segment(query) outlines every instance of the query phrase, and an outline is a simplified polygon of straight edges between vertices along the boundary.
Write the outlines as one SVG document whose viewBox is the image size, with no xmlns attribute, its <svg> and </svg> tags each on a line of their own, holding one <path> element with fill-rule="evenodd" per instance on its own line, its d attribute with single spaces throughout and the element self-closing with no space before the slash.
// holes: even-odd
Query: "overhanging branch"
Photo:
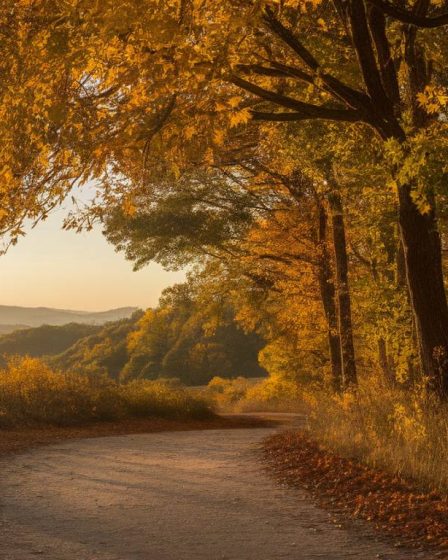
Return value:
<svg viewBox="0 0 448 560">
<path fill-rule="evenodd" d="M 358 112 L 353 110 L 345 110 L 329 109 L 322 107 L 314 107 L 313 115 L 294 112 L 289 113 L 281 112 L 267 112 L 251 111 L 253 120 L 262 121 L 285 122 L 295 122 L 316 119 L 337 121 L 344 122 L 360 122 L 360 116 Z"/>
<path fill-rule="evenodd" d="M 437 15 L 428 17 L 418 15 L 413 12 L 405 10 L 386 0 L 366 0 L 371 4 L 382 10 L 383 13 L 399 21 L 422 28 L 435 28 L 448 25 L 448 12 Z"/>
<path fill-rule="evenodd" d="M 362 119 L 360 112 L 353 110 L 337 109 L 322 107 L 302 102 L 287 96 L 267 90 L 237 76 L 231 76 L 230 81 L 239 87 L 267 101 L 269 101 L 279 106 L 287 108 L 295 111 L 294 117 L 285 116 L 291 114 L 279 113 L 270 113 L 254 112 L 254 116 L 259 120 L 294 120 L 317 119 L 325 119 L 354 122 Z M 266 115 L 271 115 L 272 119 L 268 119 Z"/>
<path fill-rule="evenodd" d="M 345 103 L 354 108 L 366 111 L 370 111 L 370 100 L 366 94 L 345 84 L 333 76 L 321 71 L 321 66 L 317 60 L 294 33 L 280 22 L 268 7 L 265 11 L 264 19 L 270 30 L 274 33 L 297 54 L 303 63 L 316 74 L 319 73 L 319 79 L 326 85 L 325 89 L 334 96 Z"/>
</svg>

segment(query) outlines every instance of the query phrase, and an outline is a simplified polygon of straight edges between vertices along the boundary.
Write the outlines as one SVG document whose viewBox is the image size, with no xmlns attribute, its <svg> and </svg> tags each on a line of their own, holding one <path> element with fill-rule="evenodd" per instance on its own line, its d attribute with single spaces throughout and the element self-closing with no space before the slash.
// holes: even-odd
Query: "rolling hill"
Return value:
<svg viewBox="0 0 448 560">
<path fill-rule="evenodd" d="M 34 357 L 57 354 L 65 351 L 80 339 L 91 335 L 97 332 L 103 328 L 102 326 L 85 324 L 71 323 L 62 326 L 48 325 L 43 325 L 39 327 L 20 329 L 0 337 L 0 364 L 2 361 L 1 356 L 6 355 L 28 355 Z"/>
<path fill-rule="evenodd" d="M 70 323 L 76 323 L 96 325 L 101 325 L 113 321 L 129 318 L 138 308 L 132 307 L 126 307 L 97 312 L 57 309 L 42 307 L 35 308 L 14 306 L 0 305 L 0 331 L 4 333 L 13 331 L 18 328 L 31 327 L 38 327 L 42 325 L 64 325 Z"/>
</svg>

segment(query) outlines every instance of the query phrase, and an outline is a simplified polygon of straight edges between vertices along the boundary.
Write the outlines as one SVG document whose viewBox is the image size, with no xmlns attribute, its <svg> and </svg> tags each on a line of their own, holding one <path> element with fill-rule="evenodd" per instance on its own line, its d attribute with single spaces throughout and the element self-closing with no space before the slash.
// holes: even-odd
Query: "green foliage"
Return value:
<svg viewBox="0 0 448 560">
<path fill-rule="evenodd" d="M 101 210 L 105 237 L 119 250 L 124 252 L 127 258 L 133 262 L 136 270 L 152 261 L 160 262 L 165 268 L 177 268 L 190 264 L 194 260 L 217 252 L 228 243 L 229 239 L 238 239 L 253 221 L 254 201 L 246 191 L 235 182 L 233 183 L 218 171 L 207 173 L 197 171 L 184 176 L 177 181 L 166 181 L 161 180 L 154 184 L 148 183 L 138 194 L 133 196 L 133 208 L 131 212 L 123 206 L 120 198 Z"/>
<path fill-rule="evenodd" d="M 205 401 L 191 395 L 180 385 L 175 385 L 161 381 L 135 381 L 128 385 L 120 385 L 108 378 L 94 375 L 89 376 L 71 372 L 65 373 L 52 369 L 37 358 L 24 358 L 16 357 L 10 359 L 4 369 L 0 370 L 0 427 L 39 423 L 55 425 L 75 425 L 93 421 L 114 420 L 137 417 L 157 417 L 177 419 L 197 419 L 209 417 L 211 413 Z"/>
<path fill-rule="evenodd" d="M 35 357 L 58 354 L 64 351 L 74 344 L 80 339 L 97 333 L 102 327 L 92 325 L 73 323 L 61 326 L 43 325 L 41 327 L 22 329 L 0 337 L 0 355 L 26 355 Z"/>
<path fill-rule="evenodd" d="M 190 284 L 186 283 L 165 290 L 157 308 L 135 313 L 131 318 L 107 324 L 88 336 L 81 338 L 65 351 L 57 355 L 46 357 L 47 364 L 57 369 L 85 374 L 106 375 L 111 378 L 123 382 L 140 379 L 176 378 L 188 385 L 199 385 L 207 383 L 217 372 L 224 377 L 239 375 L 254 377 L 265 375 L 264 369 L 258 365 L 257 356 L 264 342 L 257 334 L 244 332 L 236 323 L 233 310 L 229 304 L 218 303 L 204 293 L 199 297 Z"/>
</svg>

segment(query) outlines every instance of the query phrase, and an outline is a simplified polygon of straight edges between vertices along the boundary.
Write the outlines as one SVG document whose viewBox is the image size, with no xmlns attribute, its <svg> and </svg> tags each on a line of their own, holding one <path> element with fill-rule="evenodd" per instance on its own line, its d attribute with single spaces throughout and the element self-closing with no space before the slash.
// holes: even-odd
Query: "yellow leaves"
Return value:
<svg viewBox="0 0 448 560">
<path fill-rule="evenodd" d="M 204 156 L 204 163 L 208 165 L 213 165 L 215 160 L 214 155 L 213 149 L 212 148 L 208 148 L 205 153 Z"/>
<path fill-rule="evenodd" d="M 313 9 L 315 9 L 321 4 L 322 0 L 275 0 L 275 3 L 279 4 L 283 7 L 292 8 L 300 8 L 303 12 L 309 5 Z"/>
<path fill-rule="evenodd" d="M 129 198 L 125 198 L 123 202 L 122 203 L 122 209 L 125 215 L 129 217 L 134 217 L 137 211 L 137 208 L 134 202 L 134 201 Z"/>
<path fill-rule="evenodd" d="M 227 111 L 228 109 L 227 105 L 221 102 L 217 102 L 215 106 L 216 111 L 219 112 Z"/>
<path fill-rule="evenodd" d="M 218 146 L 222 146 L 224 144 L 225 136 L 225 131 L 224 131 L 221 129 L 216 129 L 214 132 L 213 138 L 213 142 Z"/>
<path fill-rule="evenodd" d="M 5 183 L 8 184 L 12 183 L 14 178 L 11 168 L 7 165 L 5 165 L 0 171 L 0 182 L 4 185 Z"/>
<path fill-rule="evenodd" d="M 425 109 L 426 113 L 434 114 L 439 112 L 447 105 L 448 101 L 448 92 L 446 88 L 441 86 L 429 85 L 425 87 L 424 91 L 417 94 L 417 99 L 420 106 Z"/>
<path fill-rule="evenodd" d="M 173 173 L 176 180 L 180 180 L 179 179 L 181 176 L 181 171 L 178 165 L 174 162 L 171 165 L 171 169 Z"/>
<path fill-rule="evenodd" d="M 239 111 L 232 113 L 229 118 L 230 123 L 230 127 L 233 128 L 241 124 L 246 124 L 251 118 L 251 113 L 249 109 L 248 108 L 244 108 Z"/>
<path fill-rule="evenodd" d="M 227 103 L 230 107 L 234 109 L 238 107 L 242 100 L 242 97 L 240 96 L 232 96 L 227 102 Z"/>
<path fill-rule="evenodd" d="M 425 193 L 418 190 L 413 190 L 411 194 L 412 199 L 421 214 L 428 214 L 432 208 L 428 198 Z"/>
<path fill-rule="evenodd" d="M 190 125 L 188 126 L 187 126 L 184 132 L 184 135 L 187 140 L 189 140 L 197 133 L 196 128 L 194 125 Z"/>
<path fill-rule="evenodd" d="M 321 30 L 328 31 L 328 27 L 325 21 L 321 18 L 320 17 L 317 21 L 318 25 L 323 29 Z"/>
</svg>

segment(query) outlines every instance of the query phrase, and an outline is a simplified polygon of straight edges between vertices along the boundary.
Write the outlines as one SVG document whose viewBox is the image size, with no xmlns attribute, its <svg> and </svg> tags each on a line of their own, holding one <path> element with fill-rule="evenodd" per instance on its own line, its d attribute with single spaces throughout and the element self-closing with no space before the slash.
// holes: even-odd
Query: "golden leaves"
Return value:
<svg viewBox="0 0 448 560">
<path fill-rule="evenodd" d="M 426 113 L 434 114 L 439 112 L 447 105 L 448 101 L 448 91 L 445 87 L 441 86 L 433 85 L 429 85 L 425 87 L 424 91 L 417 94 L 417 99 L 420 106 L 425 109 Z"/>
<path fill-rule="evenodd" d="M 231 129 L 241 124 L 246 124 L 251 118 L 251 113 L 249 109 L 248 108 L 244 108 L 236 112 L 231 113 L 229 119 Z"/>
<path fill-rule="evenodd" d="M 224 143 L 225 137 L 226 135 L 224 130 L 220 129 L 216 129 L 214 132 L 213 137 L 213 142 L 218 146 L 222 146 Z"/>
</svg>

